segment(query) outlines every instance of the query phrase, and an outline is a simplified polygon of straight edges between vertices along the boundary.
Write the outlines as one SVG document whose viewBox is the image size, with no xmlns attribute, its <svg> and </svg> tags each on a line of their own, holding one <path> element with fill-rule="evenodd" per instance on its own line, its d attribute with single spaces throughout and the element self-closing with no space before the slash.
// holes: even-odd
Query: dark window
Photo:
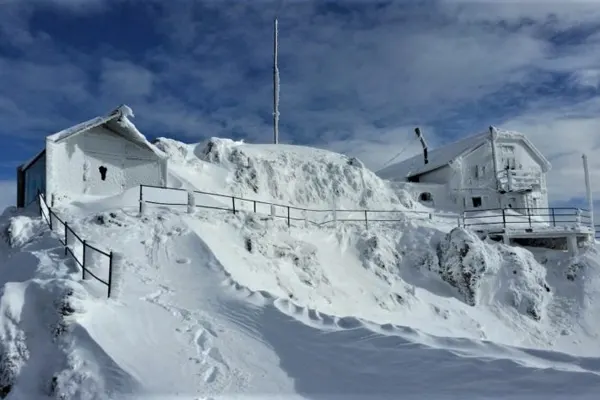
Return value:
<svg viewBox="0 0 600 400">
<path fill-rule="evenodd" d="M 472 203 L 474 208 L 477 208 L 482 206 L 482 198 L 480 197 L 472 197 Z"/>
<path fill-rule="evenodd" d="M 106 177 L 107 169 L 105 166 L 101 166 L 98 168 L 101 176 L 101 180 L 104 181 L 105 181 Z"/>
<path fill-rule="evenodd" d="M 427 202 L 432 201 L 432 197 L 431 193 L 427 192 L 424 192 L 419 195 L 419 200 L 422 201 Z"/>
</svg>

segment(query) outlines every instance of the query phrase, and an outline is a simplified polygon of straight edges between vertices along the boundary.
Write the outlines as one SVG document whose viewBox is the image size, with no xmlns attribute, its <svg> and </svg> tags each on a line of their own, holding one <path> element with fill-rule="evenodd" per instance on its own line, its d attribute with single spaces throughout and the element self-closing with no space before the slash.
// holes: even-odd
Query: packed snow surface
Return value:
<svg viewBox="0 0 600 400">
<path fill-rule="evenodd" d="M 92 279 L 81 281 L 81 270 L 56 239 L 64 233 L 57 226 L 52 234 L 33 209 L 21 213 L 9 208 L 0 219 L 2 290 L 0 294 L 0 397 L 76 399 L 215 398 L 390 398 L 596 398 L 600 387 L 600 307 L 600 255 L 595 245 L 589 245 L 575 258 L 562 251 L 516 248 L 480 239 L 471 232 L 442 219 L 417 218 L 420 209 L 405 192 L 394 190 L 356 160 L 320 150 L 293 146 L 250 145 L 217 138 L 192 146 L 161 138 L 155 145 L 170 156 L 170 185 L 310 208 L 396 210 L 394 222 L 333 222 L 321 225 L 270 217 L 266 211 L 240 208 L 237 213 L 199 207 L 192 215 L 179 206 L 150 206 L 139 216 L 137 189 L 109 198 L 85 197 L 57 206 L 55 211 L 83 238 L 100 247 L 126 255 L 119 298 L 106 300 L 106 288 Z M 186 192 L 154 190 L 147 195 L 171 203 L 186 199 Z M 196 205 L 229 205 L 231 199 L 199 195 Z M 96 263 L 92 271 L 103 279 L 109 278 L 106 263 Z"/>
</svg>

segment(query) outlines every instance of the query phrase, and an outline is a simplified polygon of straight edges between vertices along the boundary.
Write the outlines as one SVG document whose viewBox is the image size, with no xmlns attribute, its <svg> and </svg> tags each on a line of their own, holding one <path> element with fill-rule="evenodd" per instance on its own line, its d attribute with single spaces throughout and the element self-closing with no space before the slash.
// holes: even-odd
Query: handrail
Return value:
<svg viewBox="0 0 600 400">
<path fill-rule="evenodd" d="M 64 247 L 65 255 L 69 254 L 73 259 L 82 269 L 82 279 L 86 279 L 86 273 L 107 287 L 107 297 L 111 298 L 113 269 L 113 253 L 98 248 L 89 244 L 66 222 L 62 219 L 50 208 L 46 202 L 45 197 L 41 192 L 38 192 L 39 210 L 40 214 L 45 220 L 49 227 L 51 232 L 54 232 L 53 219 L 63 225 L 64 235 L 62 239 L 59 235 L 58 240 Z M 106 280 L 99 277 L 86 266 L 86 253 L 87 249 L 95 251 L 109 259 L 109 264 L 108 279 Z M 69 234 L 82 244 L 82 260 L 79 260 L 74 250 L 69 243 Z M 49 211 L 47 216 L 43 206 Z"/>
<path fill-rule="evenodd" d="M 509 225 L 528 223 L 530 227 L 541 224 L 556 226 L 557 224 L 589 222 L 590 218 L 588 210 L 574 207 L 553 207 L 543 208 L 539 207 L 521 208 L 495 208 L 471 210 L 466 210 L 462 214 L 446 213 L 435 213 L 418 210 L 402 210 L 334 209 L 313 209 L 281 204 L 260 200 L 250 199 L 232 195 L 194 190 L 189 190 L 193 193 L 232 199 L 232 207 L 224 207 L 194 204 L 194 207 L 236 212 L 236 200 L 255 204 L 252 211 L 257 212 L 256 204 L 261 204 L 279 208 L 287 209 L 287 215 L 272 214 L 276 218 L 286 218 L 289 227 L 292 221 L 304 221 L 321 226 L 335 221 L 346 222 L 364 222 L 368 229 L 368 222 L 396 222 L 401 220 L 388 218 L 384 219 L 373 219 L 368 217 L 369 214 L 386 213 L 392 213 L 426 215 L 431 219 L 456 219 L 458 226 L 468 227 L 501 224 L 505 228 Z M 308 220 L 307 213 L 362 213 L 365 218 L 336 218 L 320 222 Z M 140 213 L 143 202 L 150 204 L 186 206 L 188 203 L 173 203 L 144 200 L 144 187 L 185 192 L 189 191 L 185 189 L 164 187 L 152 185 L 140 185 Z M 305 213 L 304 218 L 292 217 L 289 210 L 297 210 Z M 498 215 L 489 215 L 485 216 L 477 215 L 484 212 L 498 212 Z M 552 217 L 550 221 L 539 221 L 537 217 Z M 490 222 L 490 218 L 502 218 L 502 221 Z M 513 218 L 523 218 L 523 220 L 512 221 Z M 484 218 L 489 221 L 476 221 Z M 518 211 L 527 211 L 526 215 Z M 540 213 L 543 209 L 548 213 Z M 573 218 L 567 221 L 563 218 Z M 511 211 L 515 213 L 506 214 Z"/>
</svg>

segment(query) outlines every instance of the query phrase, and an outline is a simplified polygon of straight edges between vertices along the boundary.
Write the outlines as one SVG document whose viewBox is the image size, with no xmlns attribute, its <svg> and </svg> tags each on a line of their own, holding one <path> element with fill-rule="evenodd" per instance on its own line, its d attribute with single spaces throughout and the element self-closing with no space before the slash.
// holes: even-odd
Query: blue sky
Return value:
<svg viewBox="0 0 600 400">
<path fill-rule="evenodd" d="M 277 12 L 280 20 L 281 141 L 319 146 L 358 156 L 375 170 L 406 146 L 405 158 L 419 151 L 411 129 L 419 124 L 432 145 L 439 145 L 486 129 L 490 125 L 524 131 L 554 165 L 548 184 L 554 202 L 566 203 L 584 194 L 580 152 L 589 151 L 593 171 L 600 168 L 593 152 L 600 147 L 600 4 L 596 1 L 491 1 L 428 0 L 424 1 L 241 1 L 210 0 L 204 1 L 62 0 L 0 1 L 0 176 L 2 192 L 13 202 L 15 167 L 42 147 L 45 135 L 111 110 L 123 102 L 133 107 L 136 125 L 149 137 L 166 136 L 190 142 L 214 136 L 242 138 L 250 142 L 271 141 L 272 19 Z M 600 175 L 594 184 L 600 190 Z"/>
</svg>

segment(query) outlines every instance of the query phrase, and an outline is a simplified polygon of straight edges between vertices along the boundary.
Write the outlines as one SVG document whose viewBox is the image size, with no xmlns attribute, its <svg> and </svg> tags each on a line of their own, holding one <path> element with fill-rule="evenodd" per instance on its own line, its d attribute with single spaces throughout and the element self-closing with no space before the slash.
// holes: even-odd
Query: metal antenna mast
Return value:
<svg viewBox="0 0 600 400">
<path fill-rule="evenodd" d="M 279 96 L 279 81 L 278 58 L 278 22 L 277 17 L 274 20 L 274 37 L 273 60 L 273 124 L 274 144 L 278 144 L 279 140 Z"/>
</svg>

